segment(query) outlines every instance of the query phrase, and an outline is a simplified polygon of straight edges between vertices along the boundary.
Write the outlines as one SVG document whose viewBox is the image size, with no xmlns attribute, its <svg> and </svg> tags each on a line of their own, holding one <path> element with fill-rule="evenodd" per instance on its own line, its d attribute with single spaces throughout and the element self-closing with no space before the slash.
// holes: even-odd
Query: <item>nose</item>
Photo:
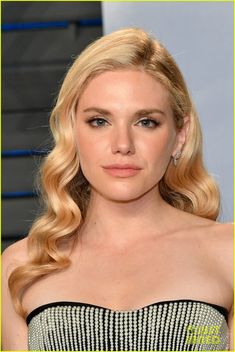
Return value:
<svg viewBox="0 0 235 352">
<path fill-rule="evenodd" d="M 134 154 L 135 150 L 133 138 L 130 128 L 122 126 L 123 127 L 116 127 L 115 130 L 112 135 L 112 146 L 111 144 L 112 149 L 112 153 L 117 154 L 115 153 L 120 153 L 124 155 L 129 154 Z"/>
</svg>

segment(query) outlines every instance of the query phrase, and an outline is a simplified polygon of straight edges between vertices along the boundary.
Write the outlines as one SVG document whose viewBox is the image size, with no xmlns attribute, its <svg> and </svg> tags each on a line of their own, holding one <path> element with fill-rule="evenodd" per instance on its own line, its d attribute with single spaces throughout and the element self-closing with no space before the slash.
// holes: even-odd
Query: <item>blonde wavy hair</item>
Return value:
<svg viewBox="0 0 235 352">
<path fill-rule="evenodd" d="M 72 243 L 76 240 L 79 227 L 85 218 L 90 195 L 90 187 L 79 166 L 77 147 L 74 132 L 76 109 L 80 97 L 88 82 L 96 76 L 106 71 L 129 69 L 139 69 L 143 70 L 161 83 L 168 90 L 176 128 L 180 129 L 183 125 L 183 120 L 186 115 L 190 118 L 190 126 L 186 142 L 176 168 L 171 162 L 159 184 L 159 189 L 163 199 L 176 208 L 210 219 L 216 219 L 220 208 L 218 187 L 203 166 L 202 155 L 202 136 L 198 118 L 183 77 L 175 61 L 163 45 L 140 28 L 125 28 L 99 38 L 85 49 L 78 57 L 68 71 L 59 93 L 57 101 L 50 118 L 50 125 L 55 144 L 53 149 L 45 159 L 41 168 L 41 196 L 44 206 L 42 214 L 32 225 L 28 238 L 28 250 L 30 258 L 29 262 L 13 271 L 9 279 L 9 287 L 16 310 L 25 318 L 25 313 L 22 306 L 22 298 L 25 290 L 37 280 L 43 276 L 67 267 L 70 263 L 69 257 L 64 255 L 60 248 L 62 242 Z"/>
</svg>

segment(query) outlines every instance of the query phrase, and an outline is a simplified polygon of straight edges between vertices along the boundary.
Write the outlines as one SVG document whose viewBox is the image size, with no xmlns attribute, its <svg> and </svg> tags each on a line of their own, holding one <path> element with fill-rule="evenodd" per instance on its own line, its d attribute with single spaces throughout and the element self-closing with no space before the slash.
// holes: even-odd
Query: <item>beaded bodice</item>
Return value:
<svg viewBox="0 0 235 352">
<path fill-rule="evenodd" d="M 223 307 L 205 302 L 187 299 L 158 302 L 136 310 L 126 311 L 116 311 L 106 308 L 90 304 L 78 302 L 55 302 L 38 307 L 27 316 L 28 332 L 28 350 L 81 351 L 160 351 L 219 350 L 229 350 L 229 333 L 227 323 L 228 311 Z"/>
</svg>

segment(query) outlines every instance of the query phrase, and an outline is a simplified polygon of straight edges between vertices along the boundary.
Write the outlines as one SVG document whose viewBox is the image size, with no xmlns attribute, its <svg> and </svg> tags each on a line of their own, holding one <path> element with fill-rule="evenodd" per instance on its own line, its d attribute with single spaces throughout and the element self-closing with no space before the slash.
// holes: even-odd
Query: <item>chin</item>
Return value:
<svg viewBox="0 0 235 352">
<path fill-rule="evenodd" d="M 131 189 L 130 185 L 124 189 L 120 187 L 113 187 L 110 190 L 107 186 L 106 189 L 94 189 L 96 193 L 97 193 L 104 198 L 110 201 L 116 202 L 119 203 L 126 203 L 140 199 L 143 196 L 151 189 Z"/>
</svg>

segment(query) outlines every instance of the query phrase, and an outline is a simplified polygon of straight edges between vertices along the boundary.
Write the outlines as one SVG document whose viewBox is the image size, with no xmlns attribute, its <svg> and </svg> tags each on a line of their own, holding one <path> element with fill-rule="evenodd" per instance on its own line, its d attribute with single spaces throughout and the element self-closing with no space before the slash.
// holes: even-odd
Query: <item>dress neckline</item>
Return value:
<svg viewBox="0 0 235 352">
<path fill-rule="evenodd" d="M 222 306 L 216 304 L 203 301 L 194 299 L 175 299 L 173 300 L 168 300 L 158 301 L 139 308 L 138 309 L 126 310 L 116 310 L 109 308 L 97 305 L 91 303 L 75 301 L 58 301 L 52 302 L 45 304 L 39 306 L 34 309 L 27 315 L 26 320 L 27 325 L 29 324 L 32 318 L 48 308 L 59 306 L 81 306 L 102 309 L 106 311 L 108 311 L 112 313 L 132 313 L 141 311 L 152 306 L 156 306 L 161 304 L 168 303 L 192 302 L 204 304 L 213 308 L 220 312 L 225 318 L 227 322 L 228 314 L 228 309 Z"/>
</svg>

